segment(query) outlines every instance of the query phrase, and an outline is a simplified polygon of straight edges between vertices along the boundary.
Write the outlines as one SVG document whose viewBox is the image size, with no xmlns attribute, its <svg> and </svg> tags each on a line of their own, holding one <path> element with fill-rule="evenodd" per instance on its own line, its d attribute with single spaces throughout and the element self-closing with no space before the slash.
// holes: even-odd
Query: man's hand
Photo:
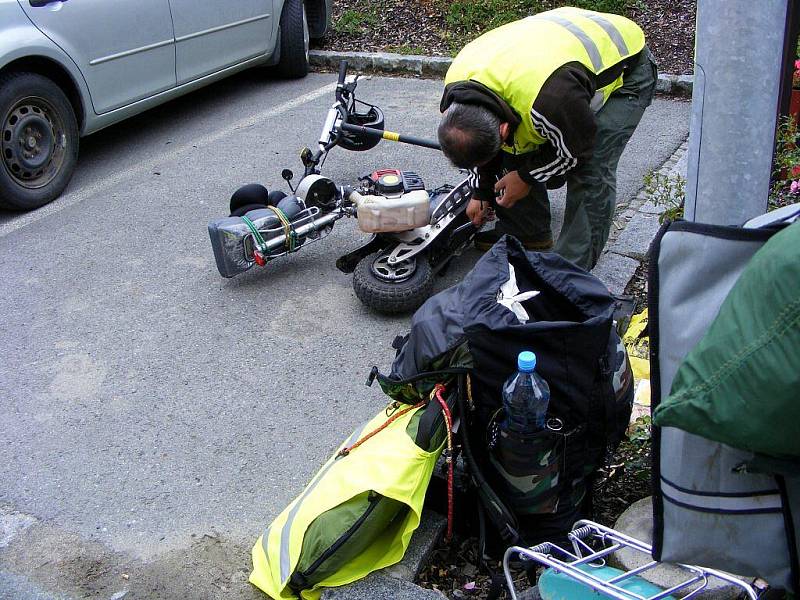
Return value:
<svg viewBox="0 0 800 600">
<path fill-rule="evenodd" d="M 524 182 L 520 177 L 517 171 L 511 171 L 495 184 L 495 191 L 501 193 L 497 200 L 497 204 L 505 208 L 512 208 L 516 202 L 527 195 L 530 189 L 530 185 Z"/>
<path fill-rule="evenodd" d="M 468 217 L 476 227 L 480 227 L 488 218 L 490 221 L 493 213 L 489 202 L 481 202 L 480 200 L 473 197 L 469 202 L 466 208 L 466 213 Z"/>
</svg>

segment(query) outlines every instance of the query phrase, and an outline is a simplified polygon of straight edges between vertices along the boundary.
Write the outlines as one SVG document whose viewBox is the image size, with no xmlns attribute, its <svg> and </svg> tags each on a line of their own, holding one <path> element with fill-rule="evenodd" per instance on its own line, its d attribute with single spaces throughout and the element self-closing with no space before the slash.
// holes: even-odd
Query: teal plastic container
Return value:
<svg viewBox="0 0 800 600">
<path fill-rule="evenodd" d="M 539 592 L 543 600 L 593 600 L 604 599 L 609 597 L 562 573 L 557 572 L 550 568 L 541 575 L 538 581 Z M 617 584 L 625 590 L 644 597 L 648 597 L 663 592 L 661 588 L 637 576 L 632 576 Z M 605 582 L 625 572 L 618 569 L 606 566 L 596 568 L 586 565 L 579 565 L 579 569 Z M 675 600 L 674 596 L 667 596 L 664 600 Z"/>
</svg>

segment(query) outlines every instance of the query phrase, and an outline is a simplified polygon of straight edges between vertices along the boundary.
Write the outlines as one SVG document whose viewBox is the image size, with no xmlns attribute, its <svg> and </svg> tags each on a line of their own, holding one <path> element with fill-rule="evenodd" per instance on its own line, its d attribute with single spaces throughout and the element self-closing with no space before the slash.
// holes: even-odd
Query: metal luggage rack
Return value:
<svg viewBox="0 0 800 600">
<path fill-rule="evenodd" d="M 333 222 L 344 216 L 339 208 L 321 216 L 321 210 L 315 206 L 310 206 L 300 211 L 291 221 L 292 229 L 302 242 L 293 251 L 303 245 L 321 240 L 332 231 Z M 270 253 L 265 257 L 269 260 L 289 254 L 289 250 L 286 249 L 286 237 L 283 225 L 277 227 L 267 228 L 258 228 L 259 232 L 265 240 Z M 244 244 L 245 253 L 247 260 L 252 262 L 254 258 L 255 241 L 252 232 L 245 237 Z"/>
<path fill-rule="evenodd" d="M 612 529 L 588 520 L 581 520 L 576 523 L 573 530 L 567 536 L 573 547 L 572 552 L 548 542 L 529 548 L 514 546 L 507 549 L 503 559 L 503 569 L 512 600 L 517 600 L 517 594 L 510 569 L 510 562 L 515 559 L 537 562 L 578 581 L 590 588 L 618 600 L 659 600 L 671 597 L 677 600 L 688 600 L 706 589 L 710 580 L 716 578 L 741 588 L 743 593 L 752 600 L 757 600 L 758 595 L 751 585 L 727 573 L 692 565 L 678 564 L 670 565 L 686 572 L 687 580 L 653 595 L 643 596 L 618 585 L 634 576 L 638 576 L 662 564 L 651 559 L 652 546 Z M 607 580 L 603 580 L 579 568 L 583 565 L 592 566 L 604 566 L 606 557 L 618 551 L 628 549 L 644 555 L 645 564 Z M 596 550 L 589 546 L 594 542 L 600 549 Z"/>
</svg>

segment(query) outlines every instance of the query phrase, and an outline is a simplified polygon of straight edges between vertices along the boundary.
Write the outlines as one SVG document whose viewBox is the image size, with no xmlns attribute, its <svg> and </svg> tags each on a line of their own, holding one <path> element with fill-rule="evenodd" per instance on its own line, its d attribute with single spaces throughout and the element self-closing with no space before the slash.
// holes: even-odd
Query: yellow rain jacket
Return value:
<svg viewBox="0 0 800 600">
<path fill-rule="evenodd" d="M 356 430 L 318 472 L 302 493 L 276 518 L 258 539 L 252 551 L 253 567 L 250 582 L 276 600 L 290 600 L 298 597 L 288 584 L 299 561 L 306 531 L 316 518 L 355 497 L 371 491 L 402 503 L 408 507 L 383 530 L 374 532 L 374 539 L 369 547 L 331 576 L 302 591 L 300 597 L 306 600 L 318 600 L 323 588 L 344 585 L 364 577 L 371 572 L 399 562 L 407 549 L 411 536 L 419 524 L 426 489 L 443 444 L 429 452 L 418 447 L 406 431 L 414 415 L 426 407 L 421 407 L 407 412 L 345 456 L 337 457 L 338 451 L 353 444 L 368 433 L 377 429 L 387 421 L 387 410 L 381 410 L 371 421 Z"/>
</svg>

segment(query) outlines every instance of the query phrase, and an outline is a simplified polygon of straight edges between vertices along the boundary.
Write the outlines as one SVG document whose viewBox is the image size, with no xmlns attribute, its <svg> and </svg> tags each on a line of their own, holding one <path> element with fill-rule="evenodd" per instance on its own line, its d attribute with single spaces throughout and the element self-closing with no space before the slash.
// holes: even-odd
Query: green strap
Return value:
<svg viewBox="0 0 800 600">
<path fill-rule="evenodd" d="M 273 211 L 281 223 L 286 233 L 286 246 L 288 252 L 294 252 L 298 247 L 298 237 L 291 222 L 282 210 L 274 206 L 265 207 Z M 243 215 L 241 217 L 250 230 L 254 238 L 257 248 L 261 253 L 266 255 L 268 252 L 265 241 L 261 234 L 253 222 L 248 217 Z"/>
<path fill-rule="evenodd" d="M 266 254 L 267 250 L 265 241 L 256 227 L 252 221 L 248 217 L 243 215 L 241 218 L 249 228 L 254 238 L 257 248 L 262 254 Z"/>
</svg>

